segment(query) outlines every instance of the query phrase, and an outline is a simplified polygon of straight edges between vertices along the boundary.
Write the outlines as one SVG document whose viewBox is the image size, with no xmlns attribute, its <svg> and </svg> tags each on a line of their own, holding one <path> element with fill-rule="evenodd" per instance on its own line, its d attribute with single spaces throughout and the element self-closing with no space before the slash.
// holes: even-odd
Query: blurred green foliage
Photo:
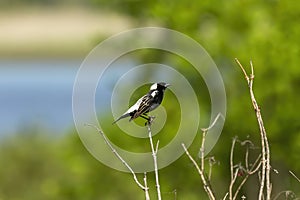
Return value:
<svg viewBox="0 0 300 200">
<path fill-rule="evenodd" d="M 90 5 L 131 16 L 133 21 L 139 26 L 146 24 L 154 24 L 179 31 L 192 37 L 200 43 L 208 52 L 212 56 L 223 76 L 227 94 L 227 117 L 223 132 L 217 144 L 211 153 L 219 161 L 219 165 L 213 166 L 213 177 L 212 184 L 216 191 L 219 200 L 225 194 L 229 181 L 229 151 L 232 137 L 238 135 L 241 140 L 249 137 L 259 147 L 258 128 L 250 100 L 246 83 L 242 74 L 234 61 L 235 56 L 246 66 L 252 58 L 255 69 L 254 91 L 261 109 L 268 135 L 271 148 L 272 167 L 278 170 L 279 174 L 272 173 L 273 183 L 273 195 L 283 190 L 292 190 L 300 196 L 299 190 L 300 184 L 287 173 L 289 169 L 300 176 L 300 125 L 299 114 L 300 106 L 299 102 L 300 72 L 300 27 L 299 23 L 300 15 L 300 3 L 296 2 L 269 0 L 264 1 L 256 0 L 249 0 L 175 1 L 167 0 L 163 1 L 115 0 L 91 0 Z M 0 199 L 143 199 L 143 193 L 135 184 L 130 175 L 115 171 L 99 163 L 85 150 L 75 132 L 72 131 L 61 138 L 55 139 L 35 133 L 23 133 L 1 141 L 0 152 Z M 172 191 L 177 190 L 178 199 L 202 199 L 206 197 L 202 188 L 202 184 L 195 170 L 188 159 L 184 157 L 160 171 L 163 199 L 175 199 Z M 182 71 L 193 80 L 194 73 L 186 69 L 187 64 L 180 60 L 148 53 L 153 57 L 146 55 L 142 58 L 165 61 L 169 59 L 173 62 L 179 64 Z M 257 177 L 253 177 L 241 192 L 251 199 L 255 199 L 258 182 Z M 191 148 L 191 152 L 196 157 L 199 150 L 201 137 L 198 136 Z M 153 174 L 148 175 L 152 193 L 154 191 Z M 236 154 L 237 161 L 242 161 L 244 155 L 240 149 Z M 174 112 L 175 106 L 170 105 L 170 110 Z M 196 79 L 192 86 L 197 87 Z M 253 154 L 257 155 L 259 150 L 255 150 Z M 164 131 L 168 133 L 173 128 Z"/>
<path fill-rule="evenodd" d="M 228 106 L 228 110 L 223 137 L 238 135 L 245 138 L 249 134 L 257 143 L 257 124 L 249 98 L 247 86 L 239 69 L 233 61 L 236 56 L 246 67 L 252 58 L 255 68 L 255 75 L 254 88 L 257 99 L 261 107 L 266 126 L 270 139 L 273 162 L 279 163 L 299 172 L 300 168 L 299 162 L 300 158 L 299 150 L 300 142 L 299 137 L 300 121 L 298 116 L 299 104 L 300 69 L 298 65 L 300 57 L 300 26 L 298 22 L 300 15 L 300 3 L 291 4 L 287 1 L 232 0 L 228 1 L 223 0 L 203 1 L 192 0 L 188 2 L 182 1 L 120 1 L 116 0 L 111 2 L 103 0 L 94 0 L 99 6 L 118 11 L 130 16 L 140 25 L 152 22 L 163 27 L 174 29 L 190 36 L 197 40 L 208 52 L 213 58 L 222 73 L 226 87 Z M 186 68 L 186 63 L 180 63 L 182 69 Z M 224 146 L 220 153 L 228 152 Z M 193 79 L 194 73 L 190 73 L 189 80 Z M 164 60 L 161 56 L 157 59 Z"/>
</svg>

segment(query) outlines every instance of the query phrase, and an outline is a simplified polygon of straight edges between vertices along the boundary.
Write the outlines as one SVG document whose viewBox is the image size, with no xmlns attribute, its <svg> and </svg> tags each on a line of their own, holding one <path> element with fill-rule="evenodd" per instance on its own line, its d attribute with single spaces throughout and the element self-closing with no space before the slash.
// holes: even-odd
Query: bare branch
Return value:
<svg viewBox="0 0 300 200">
<path fill-rule="evenodd" d="M 246 148 L 245 159 L 245 164 L 246 170 L 249 170 L 249 166 L 248 162 L 249 158 L 249 147 L 247 144 Z"/>
<path fill-rule="evenodd" d="M 175 188 L 173 192 L 174 194 L 174 200 L 177 200 L 177 190 Z"/>
<path fill-rule="evenodd" d="M 242 146 L 246 145 L 245 160 L 245 167 L 248 172 L 249 169 L 249 150 L 252 144 L 253 147 L 253 143 L 249 140 L 243 140 L 245 141 L 241 141 L 240 143 Z"/>
<path fill-rule="evenodd" d="M 210 182 L 212 174 L 212 169 L 213 165 L 217 163 L 217 162 L 213 156 L 212 156 L 208 158 L 209 164 L 208 181 L 209 180 Z"/>
<path fill-rule="evenodd" d="M 232 200 L 233 200 L 232 193 L 233 195 L 233 186 L 235 182 L 238 175 L 238 173 L 240 169 L 237 167 L 234 173 L 229 186 L 229 199 Z"/>
<path fill-rule="evenodd" d="M 226 199 L 229 193 L 227 192 L 223 198 L 223 200 L 227 200 Z"/>
<path fill-rule="evenodd" d="M 116 156 L 125 166 L 131 173 L 133 176 L 134 180 L 139 187 L 143 190 L 147 190 L 149 189 L 145 186 L 144 186 L 139 182 L 135 173 L 128 163 L 124 160 L 114 148 L 107 138 L 106 137 L 104 133 L 96 126 L 91 124 L 85 124 L 88 126 L 95 128 L 100 134 L 103 138 L 105 142 L 111 150 Z"/>
<path fill-rule="evenodd" d="M 234 164 L 233 159 L 234 149 L 237 138 L 235 138 L 237 137 L 233 138 L 232 143 L 230 154 L 230 174 L 231 179 L 229 187 L 229 199 L 232 200 L 232 195 L 233 193 L 232 188 L 236 178 L 235 175 L 236 173 L 236 176 L 238 171 L 237 170 L 235 174 L 234 171 Z"/>
<path fill-rule="evenodd" d="M 182 142 L 182 147 L 183 147 L 187 155 L 191 161 L 192 161 L 198 172 L 204 185 L 204 189 L 208 195 L 209 197 L 209 199 L 214 200 L 215 198 L 215 196 L 211 187 L 209 183 L 210 178 L 211 174 L 211 167 L 210 165 L 209 178 L 207 179 L 204 173 L 204 169 L 205 165 L 204 163 L 205 147 L 205 143 L 206 135 L 207 131 L 214 127 L 218 119 L 221 117 L 224 119 L 224 116 L 220 113 L 219 112 L 210 126 L 206 128 L 202 128 L 201 130 L 203 131 L 202 136 L 202 141 L 200 149 L 201 164 L 200 168 L 196 162 L 189 153 L 187 149 L 183 143 Z"/>
<path fill-rule="evenodd" d="M 270 162 L 270 152 L 268 140 L 266 132 L 261 114 L 260 109 L 260 108 L 257 103 L 255 97 L 253 90 L 254 70 L 253 64 L 251 60 L 250 62 L 251 72 L 250 76 L 248 76 L 244 68 L 238 60 L 237 57 L 235 60 L 240 67 L 241 68 L 249 87 L 249 90 L 251 99 L 258 123 L 260 131 L 261 140 L 262 148 L 262 167 L 260 184 L 259 195 L 258 199 L 260 200 L 263 199 L 264 189 L 265 184 L 266 186 L 266 200 L 270 200 L 271 196 L 271 192 L 272 188 L 270 178 L 270 169 L 271 171 Z"/>
<path fill-rule="evenodd" d="M 273 200 L 277 200 L 282 194 L 285 195 L 285 199 L 288 199 L 289 196 L 293 198 L 294 199 L 293 197 L 296 197 L 295 193 L 293 191 L 287 190 L 286 191 L 282 191 L 277 194 L 273 199 Z"/>
<path fill-rule="evenodd" d="M 159 140 L 156 145 L 156 149 L 154 149 L 154 147 L 152 137 L 151 127 L 151 123 L 147 123 L 149 138 L 151 148 L 153 159 L 154 165 L 154 169 L 155 175 L 156 185 L 158 200 L 161 200 L 161 194 L 159 181 L 158 168 L 157 159 L 157 155 Z"/>
<path fill-rule="evenodd" d="M 256 170 L 258 170 L 261 164 L 261 162 L 259 162 L 261 157 L 261 156 L 260 154 L 257 158 L 249 171 L 248 170 L 246 175 L 237 188 L 233 198 L 234 200 L 237 199 L 237 196 L 242 187 L 245 183 L 249 177 L 252 173 L 250 172 L 256 172 Z M 257 169 L 254 169 L 255 168 Z"/>
<path fill-rule="evenodd" d="M 209 164 L 209 171 L 208 176 L 208 180 L 211 181 L 212 168 L 212 164 Z"/>
<path fill-rule="evenodd" d="M 159 139 L 156 144 L 155 152 L 157 155 L 159 144 Z"/>
<path fill-rule="evenodd" d="M 205 148 L 204 144 L 205 146 L 206 132 L 207 131 L 203 131 L 202 138 L 202 143 L 200 149 L 201 163 L 201 169 L 203 173 L 204 171 L 204 166 L 205 168 L 204 159 L 205 149 L 203 148 Z"/>
<path fill-rule="evenodd" d="M 291 171 L 288 172 L 300 183 L 300 179 Z"/>
<path fill-rule="evenodd" d="M 235 60 L 240 67 L 244 75 L 246 80 L 247 80 L 249 86 L 250 81 L 249 76 L 248 77 L 247 73 L 237 58 L 235 58 Z"/>
<path fill-rule="evenodd" d="M 259 169 L 262 163 L 260 159 L 261 159 L 261 154 L 259 154 L 259 155 L 254 163 L 252 167 L 248 172 L 249 175 L 251 175 L 257 172 Z"/>
<path fill-rule="evenodd" d="M 208 195 L 209 199 L 211 200 L 215 200 L 215 197 L 210 185 L 206 179 L 206 178 L 203 171 L 200 168 L 197 163 L 190 154 L 187 149 L 184 143 L 182 143 L 182 146 L 185 151 L 186 154 L 192 162 L 197 170 L 200 176 L 203 183 L 204 190 L 205 190 Z"/>
<path fill-rule="evenodd" d="M 254 69 L 252 60 L 250 60 L 250 65 L 251 71 L 250 78 L 253 79 L 254 79 Z"/>
<path fill-rule="evenodd" d="M 220 117 L 224 120 L 225 119 L 223 115 L 220 113 L 218 113 L 218 114 L 215 118 L 211 125 L 209 127 L 205 128 L 201 128 L 201 129 L 203 132 L 207 132 L 209 130 L 214 127 L 217 121 Z"/>
<path fill-rule="evenodd" d="M 144 172 L 144 184 L 146 189 L 144 190 L 145 192 L 145 198 L 146 200 L 150 200 L 149 191 L 149 189 L 147 183 L 147 174 L 148 173 Z"/>
</svg>

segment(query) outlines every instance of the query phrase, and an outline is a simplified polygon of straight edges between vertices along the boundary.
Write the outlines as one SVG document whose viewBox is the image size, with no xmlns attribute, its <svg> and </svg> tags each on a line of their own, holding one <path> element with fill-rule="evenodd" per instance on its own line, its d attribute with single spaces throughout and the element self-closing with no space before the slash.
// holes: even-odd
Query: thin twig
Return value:
<svg viewBox="0 0 300 200">
<path fill-rule="evenodd" d="M 257 158 L 249 171 L 247 171 L 247 174 L 237 188 L 235 193 L 233 199 L 234 200 L 236 199 L 238 194 L 242 187 L 245 183 L 250 175 L 258 169 L 259 169 L 259 168 L 261 164 L 261 162 L 259 162 L 261 157 L 261 156 L 260 154 Z"/>
<path fill-rule="evenodd" d="M 233 157 L 235 145 L 237 138 L 235 138 L 237 137 L 233 138 L 232 143 L 230 154 L 230 167 L 231 177 L 231 181 L 233 178 L 233 170 L 234 166 L 233 161 Z"/>
<path fill-rule="evenodd" d="M 300 183 L 300 179 L 291 171 L 288 172 Z"/>
<path fill-rule="evenodd" d="M 174 200 L 177 200 L 177 190 L 175 188 L 173 192 L 174 194 Z"/>
<path fill-rule="evenodd" d="M 250 145 L 246 144 L 246 148 L 245 159 L 245 165 L 247 172 L 249 170 L 249 166 L 248 162 L 249 158 L 249 146 Z"/>
<path fill-rule="evenodd" d="M 207 131 L 203 131 L 202 137 L 202 141 L 200 151 L 201 155 L 200 153 L 201 159 L 201 171 L 204 172 L 204 166 L 205 168 L 204 163 L 204 159 L 205 149 L 203 148 L 205 148 L 204 144 L 205 146 L 206 132 Z"/>
<path fill-rule="evenodd" d="M 223 198 L 223 200 L 227 200 L 226 199 L 229 193 L 227 192 Z"/>
<path fill-rule="evenodd" d="M 210 200 L 215 200 L 215 196 L 213 191 L 209 182 L 209 179 L 205 176 L 204 171 L 204 161 L 205 147 L 205 143 L 206 135 L 207 131 L 211 129 L 216 123 L 219 118 L 222 117 L 224 120 L 224 116 L 220 113 L 219 112 L 210 126 L 206 128 L 202 128 L 201 130 L 203 131 L 202 136 L 202 141 L 200 149 L 201 164 L 200 168 L 197 163 L 192 157 L 189 153 L 184 143 L 182 143 L 182 146 L 185 151 L 185 152 L 194 165 L 198 172 L 200 176 L 203 183 L 204 190 L 205 190 Z"/>
<path fill-rule="evenodd" d="M 156 149 L 154 149 L 154 147 L 152 137 L 151 126 L 150 128 L 151 124 L 149 123 L 147 123 L 149 137 L 150 143 L 153 159 L 154 165 L 154 169 L 155 175 L 156 185 L 158 200 L 161 200 L 161 194 L 159 180 L 158 168 L 157 159 L 157 155 L 159 140 L 156 145 Z"/>
<path fill-rule="evenodd" d="M 216 161 L 215 162 L 214 157 L 210 157 L 209 160 L 209 167 L 208 180 L 211 181 L 212 170 L 212 166 L 214 165 Z"/>
<path fill-rule="evenodd" d="M 150 200 L 149 191 L 149 189 L 147 183 L 147 174 L 148 173 L 144 172 L 144 179 L 145 191 L 144 189 L 145 194 L 145 198 L 146 200 Z"/>
<path fill-rule="evenodd" d="M 139 182 L 135 173 L 131 167 L 129 165 L 119 154 L 114 148 L 107 138 L 106 137 L 104 133 L 96 126 L 91 124 L 85 124 L 88 126 L 95 128 L 100 134 L 103 138 L 105 142 L 111 150 L 116 156 L 125 166 L 131 173 L 133 176 L 134 180 L 139 187 L 143 190 L 147 190 L 149 189 L 145 186 L 144 186 Z"/>
<path fill-rule="evenodd" d="M 157 155 L 159 144 L 159 139 L 156 144 L 155 152 Z"/>
<path fill-rule="evenodd" d="M 282 191 L 277 194 L 273 199 L 273 200 L 277 200 L 282 194 L 285 194 L 285 199 L 288 199 L 289 196 L 293 197 L 294 196 L 295 197 L 296 196 L 294 192 L 289 190 L 285 190 L 287 191 Z"/>
<path fill-rule="evenodd" d="M 205 147 L 205 143 L 207 131 L 208 131 L 215 126 L 216 123 L 219 118 L 222 117 L 223 120 L 224 118 L 224 116 L 220 113 L 218 113 L 214 120 L 209 126 L 210 127 L 205 128 L 201 128 L 202 132 L 203 130 L 202 137 L 202 141 L 200 149 L 201 165 L 201 170 L 204 171 L 204 163 Z"/>
<path fill-rule="evenodd" d="M 235 138 L 237 137 L 233 138 L 232 143 L 230 154 L 230 174 L 231 179 L 229 187 L 229 199 L 232 200 L 232 198 L 233 190 L 232 192 L 233 185 L 236 179 L 235 175 L 235 173 L 237 177 L 238 168 L 237 170 L 234 174 L 234 164 L 233 159 L 234 159 L 233 157 L 235 145 L 237 138 Z"/>
<path fill-rule="evenodd" d="M 209 127 L 205 128 L 201 128 L 201 130 L 206 132 L 212 128 L 213 127 L 214 127 L 217 121 L 220 117 L 224 120 L 225 119 L 223 115 L 220 113 L 218 113 L 214 120 Z"/>
<path fill-rule="evenodd" d="M 204 190 L 205 190 L 208 195 L 210 200 L 215 200 L 215 197 L 211 188 L 208 182 L 207 181 L 203 171 L 200 168 L 197 163 L 190 154 L 187 149 L 184 143 L 182 143 L 182 146 L 186 154 L 192 162 L 195 167 L 197 170 L 200 176 L 203 183 Z"/>
<path fill-rule="evenodd" d="M 257 172 L 259 169 L 262 163 L 263 162 L 259 162 L 261 158 L 261 154 L 259 154 L 259 155 L 254 163 L 252 167 L 248 172 L 249 175 L 251 175 Z M 254 169 L 254 167 L 257 163 L 257 165 Z"/>
<path fill-rule="evenodd" d="M 252 87 L 251 86 L 252 97 L 253 105 L 256 112 L 258 123 L 259 123 L 260 131 L 263 137 L 265 146 L 265 157 L 266 161 L 265 165 L 266 169 L 266 179 L 267 195 L 266 199 L 269 200 L 271 199 L 272 183 L 271 185 L 270 174 L 271 169 L 270 160 L 270 151 L 269 144 L 266 131 L 265 129 L 263 120 L 261 114 L 260 109 L 256 101 Z M 250 61 L 251 73 L 251 79 L 253 83 L 254 75 L 254 69 L 252 61 Z"/>
<path fill-rule="evenodd" d="M 236 180 L 240 169 L 238 168 L 240 167 L 237 167 L 234 173 L 231 181 L 229 187 L 229 199 L 232 200 L 233 200 L 232 193 L 233 195 L 233 186 Z"/>
</svg>

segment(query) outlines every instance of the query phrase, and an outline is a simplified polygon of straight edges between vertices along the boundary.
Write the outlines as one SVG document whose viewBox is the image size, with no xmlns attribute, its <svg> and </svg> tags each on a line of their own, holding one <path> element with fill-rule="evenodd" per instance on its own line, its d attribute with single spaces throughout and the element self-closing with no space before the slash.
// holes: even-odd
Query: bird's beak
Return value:
<svg viewBox="0 0 300 200">
<path fill-rule="evenodd" d="M 166 88 L 172 85 L 167 83 L 165 86 Z"/>
</svg>

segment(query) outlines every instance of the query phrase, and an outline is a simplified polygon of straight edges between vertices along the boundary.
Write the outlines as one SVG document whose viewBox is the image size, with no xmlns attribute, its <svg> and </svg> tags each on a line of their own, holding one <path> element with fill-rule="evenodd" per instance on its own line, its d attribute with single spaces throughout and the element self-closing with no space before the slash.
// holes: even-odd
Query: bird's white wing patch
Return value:
<svg viewBox="0 0 300 200">
<path fill-rule="evenodd" d="M 137 111 L 142 101 L 143 97 L 141 97 L 136 103 L 127 110 L 127 113 L 131 113 L 132 112 Z"/>
</svg>

